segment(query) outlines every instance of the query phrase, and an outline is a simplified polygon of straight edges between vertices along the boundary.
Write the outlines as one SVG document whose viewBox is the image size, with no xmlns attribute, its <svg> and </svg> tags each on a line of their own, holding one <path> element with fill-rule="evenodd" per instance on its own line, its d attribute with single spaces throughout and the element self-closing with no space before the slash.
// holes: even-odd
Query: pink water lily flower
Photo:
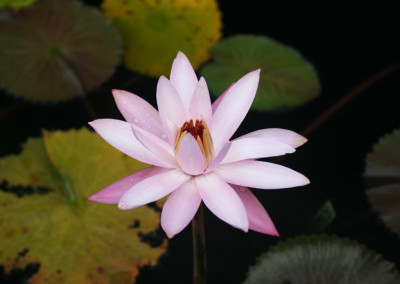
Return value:
<svg viewBox="0 0 400 284">
<path fill-rule="evenodd" d="M 259 232 L 272 235 L 279 235 L 266 210 L 248 188 L 275 189 L 301 186 L 310 183 L 305 176 L 288 168 L 255 159 L 293 153 L 297 147 L 306 142 L 305 138 L 291 131 L 282 129 L 264 129 L 252 132 L 231 141 L 229 140 L 238 128 L 249 110 L 255 96 L 259 80 L 259 69 L 249 73 L 233 84 L 212 104 L 204 77 L 199 80 L 185 54 L 179 52 L 173 63 L 169 81 L 165 76 L 160 77 L 157 87 L 157 99 L 158 111 L 139 96 L 120 90 L 114 90 L 113 94 L 117 105 L 126 121 L 111 119 L 99 119 L 89 123 L 103 139 L 122 152 L 151 166 L 117 181 L 89 197 L 89 200 L 110 204 L 118 204 L 119 209 L 132 209 L 157 200 L 169 194 L 168 198 L 162 209 L 161 220 L 162 228 L 170 238 L 181 231 L 190 223 L 202 201 L 216 216 L 229 224 L 246 232 L 250 229 Z"/>
</svg>

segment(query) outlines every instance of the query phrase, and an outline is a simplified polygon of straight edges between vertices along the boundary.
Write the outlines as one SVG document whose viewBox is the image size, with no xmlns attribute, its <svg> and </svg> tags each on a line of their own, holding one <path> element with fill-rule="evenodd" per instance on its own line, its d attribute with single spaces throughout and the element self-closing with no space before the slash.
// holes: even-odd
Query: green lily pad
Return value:
<svg viewBox="0 0 400 284">
<path fill-rule="evenodd" d="M 59 0 L 43 0 L 19 11 L 1 10 L 0 15 L 0 86 L 17 96 L 22 97 L 30 101 L 49 102 L 55 102 L 83 95 L 108 79 L 112 74 L 122 55 L 122 41 L 116 27 L 97 10 L 74 0 L 67 1 Z"/>
<path fill-rule="evenodd" d="M 236 35 L 222 40 L 211 49 L 211 56 L 213 61 L 202 68 L 201 72 L 206 80 L 211 91 L 216 95 L 220 95 L 229 87 L 231 83 L 237 81 L 245 74 L 256 69 L 261 68 L 261 73 L 259 87 L 252 108 L 258 110 L 270 110 L 282 107 L 301 105 L 313 99 L 319 95 L 320 89 L 319 81 L 315 70 L 311 64 L 305 59 L 294 49 L 279 43 L 265 36 L 241 35 Z"/>
<path fill-rule="evenodd" d="M 38 0 L 0 0 L 0 8 L 6 7 L 10 8 L 17 9 L 29 6 Z"/>
<path fill-rule="evenodd" d="M 377 283 L 384 284 L 389 284 L 400 283 L 400 276 L 393 263 L 389 262 L 377 253 L 354 241 L 333 236 L 302 236 L 279 243 L 259 257 L 257 264 L 250 268 L 245 284 L 263 283 L 280 284 L 285 283 L 298 284 L 304 283 L 313 284 L 328 283 L 337 284 L 373 284 Z"/>
<path fill-rule="evenodd" d="M 400 143 L 400 130 L 398 129 L 380 139 L 378 143 L 373 147 L 373 151 L 367 155 L 367 162 L 364 176 L 369 180 L 374 182 L 375 186 L 367 190 L 366 192 L 368 199 L 372 206 L 379 214 L 384 223 L 395 232 L 400 235 L 400 151 L 399 147 Z"/>
<path fill-rule="evenodd" d="M 6 273 L 15 268 L 24 268 L 30 263 L 40 263 L 40 270 L 29 280 L 33 283 L 133 283 L 139 267 L 145 265 L 154 265 L 159 257 L 165 250 L 166 243 L 162 240 L 159 246 L 143 242 L 143 236 L 153 232 L 159 227 L 160 214 L 151 208 L 143 206 L 133 211 L 121 211 L 115 206 L 87 201 L 87 197 L 118 179 L 145 167 L 146 165 L 122 154 L 102 140 L 98 135 L 86 129 L 79 130 L 44 132 L 43 138 L 31 138 L 24 144 L 22 153 L 5 157 L 0 160 L 0 257 L 0 264 L 5 267 Z"/>
<path fill-rule="evenodd" d="M 221 15 L 216 0 L 203 0 L 199 1 L 187 0 L 172 1 L 134 0 L 117 1 L 113 0 L 104 0 L 102 7 L 105 15 L 111 19 L 121 32 L 125 45 L 125 63 L 127 67 L 142 74 L 157 77 L 161 75 L 169 76 L 171 65 L 179 50 L 184 52 L 195 70 L 204 62 L 209 59 L 209 50 L 221 37 Z"/>
</svg>

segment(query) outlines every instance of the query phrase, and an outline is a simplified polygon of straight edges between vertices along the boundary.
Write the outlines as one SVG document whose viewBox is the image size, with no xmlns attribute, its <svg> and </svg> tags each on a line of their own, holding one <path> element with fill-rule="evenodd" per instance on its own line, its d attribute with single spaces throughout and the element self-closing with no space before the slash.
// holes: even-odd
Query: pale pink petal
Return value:
<svg viewBox="0 0 400 284">
<path fill-rule="evenodd" d="M 241 138 L 231 141 L 231 146 L 229 151 L 221 163 L 224 164 L 242 160 L 251 159 L 255 159 L 283 155 L 287 153 L 294 153 L 296 149 L 286 144 L 276 142 L 258 138 Z"/>
<path fill-rule="evenodd" d="M 173 63 L 170 75 L 170 80 L 175 89 L 181 98 L 181 99 L 186 110 L 189 110 L 190 105 L 192 98 L 193 93 L 198 81 L 195 73 L 187 57 L 183 53 L 179 51 Z"/>
<path fill-rule="evenodd" d="M 293 187 L 305 185 L 309 183 L 309 181 L 304 175 L 285 167 L 271 163 L 252 160 L 245 160 L 221 165 L 214 170 L 215 173 L 228 183 L 248 187 L 266 189 L 276 189 Z"/>
<path fill-rule="evenodd" d="M 249 224 L 245 209 L 243 204 L 238 196 L 231 186 L 230 186 L 214 173 L 210 173 L 205 175 L 200 175 L 195 178 L 195 182 L 202 198 L 206 206 L 219 218 L 234 227 L 241 229 L 247 233 Z"/>
<path fill-rule="evenodd" d="M 174 88 L 169 80 L 163 76 L 161 76 L 158 82 L 157 89 L 157 103 L 162 124 L 171 144 L 173 145 L 175 141 L 176 137 L 175 138 L 176 133 L 171 133 L 171 125 L 167 125 L 167 121 L 171 121 L 175 128 L 179 129 L 184 123 L 187 119 L 187 113 L 185 109 L 181 99 Z"/>
<path fill-rule="evenodd" d="M 231 146 L 231 142 L 227 142 L 218 154 L 217 156 L 208 167 L 205 173 L 208 173 L 214 170 L 223 160 L 229 151 L 229 150 Z"/>
<path fill-rule="evenodd" d="M 220 103 L 228 91 L 235 83 L 232 83 L 217 99 L 213 102 L 212 107 L 212 114 L 214 114 Z"/>
<path fill-rule="evenodd" d="M 307 140 L 306 138 L 290 130 L 275 128 L 271 128 L 267 129 L 263 129 L 252 132 L 242 136 L 237 139 L 246 138 L 260 138 L 271 141 L 287 144 L 295 148 L 296 148 L 304 144 Z"/>
<path fill-rule="evenodd" d="M 254 195 L 248 188 L 240 186 L 231 185 L 238 195 L 244 205 L 248 217 L 249 223 L 249 229 L 265 234 L 276 236 L 280 236 L 276 229 L 270 217 L 262 205 Z"/>
<path fill-rule="evenodd" d="M 189 175 L 184 174 L 181 170 L 175 169 L 161 169 L 157 174 L 143 180 L 135 185 L 131 188 L 121 197 L 118 207 L 123 210 L 132 209 L 157 200 L 165 196 L 173 191 L 179 187 L 191 178 Z"/>
<path fill-rule="evenodd" d="M 88 200 L 95 201 L 100 203 L 111 204 L 118 204 L 121 197 L 132 187 L 142 180 L 152 176 L 159 173 L 162 168 L 156 167 L 149 167 L 144 169 L 127 176 L 115 182 L 101 190 L 88 197 Z"/>
<path fill-rule="evenodd" d="M 206 167 L 204 157 L 197 142 L 191 134 L 186 134 L 182 139 L 179 148 L 178 156 L 179 164 L 182 170 L 186 173 L 192 175 L 197 175 L 203 173 Z"/>
<path fill-rule="evenodd" d="M 157 157 L 167 163 L 168 163 L 170 168 L 176 168 L 177 166 L 174 153 L 170 144 L 164 140 L 134 125 L 131 125 L 133 133 L 137 140 L 142 143 L 144 147 L 145 147 L 150 151 Z"/>
<path fill-rule="evenodd" d="M 215 151 L 216 149 L 217 154 L 220 150 L 231 137 L 240 125 L 247 113 L 254 99 L 258 85 L 260 69 L 249 73 L 243 77 L 234 85 L 230 88 L 220 103 L 213 116 L 210 130 L 212 135 Z"/>
<path fill-rule="evenodd" d="M 201 197 L 198 191 L 193 179 L 190 180 L 170 194 L 168 198 L 163 207 L 161 217 L 161 225 L 163 229 L 166 233 L 169 238 L 171 238 L 180 232 L 188 225 L 195 215 L 198 209 L 201 202 Z"/>
<path fill-rule="evenodd" d="M 210 97 L 207 85 L 203 77 L 201 77 L 195 89 L 190 106 L 189 111 L 189 117 L 195 121 L 196 119 L 203 120 L 208 125 L 210 125 L 212 117 L 212 111 Z"/>
<path fill-rule="evenodd" d="M 162 167 L 171 167 L 168 163 L 160 159 L 145 147 L 143 145 L 134 135 L 132 131 L 131 124 L 127 122 L 113 119 L 99 119 L 89 123 L 102 138 L 114 147 L 129 156 L 142 162 Z"/>
<path fill-rule="evenodd" d="M 124 117 L 126 121 L 139 127 L 159 137 L 166 137 L 166 135 L 162 125 L 158 111 L 150 104 L 146 101 L 138 96 L 128 92 L 121 90 L 113 90 L 112 92 L 117 106 L 121 113 Z"/>
</svg>

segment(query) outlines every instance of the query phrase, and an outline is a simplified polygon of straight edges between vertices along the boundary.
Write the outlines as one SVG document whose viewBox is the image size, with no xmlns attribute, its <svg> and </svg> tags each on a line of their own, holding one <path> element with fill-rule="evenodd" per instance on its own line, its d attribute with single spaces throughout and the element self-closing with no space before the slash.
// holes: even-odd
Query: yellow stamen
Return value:
<svg viewBox="0 0 400 284">
<path fill-rule="evenodd" d="M 179 147 L 182 139 L 186 134 L 190 133 L 194 138 L 196 140 L 203 155 L 206 167 L 211 164 L 214 158 L 214 151 L 212 139 L 210 132 L 206 124 L 201 120 L 196 120 L 195 124 L 192 120 L 185 122 L 178 132 L 177 138 L 175 142 L 174 151 L 175 149 L 175 156 L 179 162 L 178 153 L 179 155 Z"/>
</svg>

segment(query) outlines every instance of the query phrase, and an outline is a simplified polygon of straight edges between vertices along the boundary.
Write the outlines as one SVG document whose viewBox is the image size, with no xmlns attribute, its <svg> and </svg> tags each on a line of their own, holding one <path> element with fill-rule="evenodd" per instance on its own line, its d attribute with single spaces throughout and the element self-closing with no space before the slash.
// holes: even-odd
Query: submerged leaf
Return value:
<svg viewBox="0 0 400 284">
<path fill-rule="evenodd" d="M 392 134 L 386 135 L 375 145 L 374 145 L 372 153 L 368 154 L 365 175 L 365 177 L 371 180 L 375 180 L 376 186 L 367 190 L 366 194 L 372 206 L 379 214 L 381 218 L 386 224 L 389 227 L 398 234 L 400 234 L 400 151 L 399 147 L 400 143 L 400 130 L 398 129 L 393 132 Z"/>
<path fill-rule="evenodd" d="M 44 137 L 29 139 L 24 146 L 22 153 L 0 159 L 0 240 L 0 265 L 4 266 L 7 273 L 14 268 L 23 268 L 30 263 L 40 263 L 39 272 L 32 277 L 32 283 L 56 283 L 112 283 L 116 279 L 126 279 L 122 283 L 132 283 L 139 267 L 144 265 L 155 264 L 158 258 L 165 250 L 165 243 L 162 239 L 158 246 L 144 242 L 143 236 L 154 232 L 159 226 L 160 213 L 144 205 L 134 211 L 122 211 L 113 206 L 87 201 L 88 196 L 118 179 L 143 168 L 144 164 L 122 154 L 106 143 L 94 133 L 86 129 L 66 131 L 44 132 Z M 23 256 L 17 257 L 23 251 Z"/>
<path fill-rule="evenodd" d="M 77 1 L 43 0 L 27 8 L 16 11 L 3 10 L 0 14 L 0 85 L 15 95 L 33 101 L 58 101 L 82 95 L 101 84 L 111 76 L 117 63 L 119 62 L 122 51 L 122 43 L 119 33 L 109 20 L 94 8 L 88 7 Z"/>
<path fill-rule="evenodd" d="M 389 284 L 400 283 L 399 273 L 396 269 L 394 264 L 385 260 L 382 256 L 360 244 L 354 241 L 349 240 L 332 236 L 301 236 L 290 240 L 279 243 L 268 252 L 261 255 L 256 265 L 250 268 L 247 279 L 244 283 L 248 284 L 257 283 L 268 283 L 275 284 L 289 283 L 293 284 L 300 283 L 318 284 L 322 283 L 361 284 L 373 284 L 377 283 L 384 284 Z"/>
<path fill-rule="evenodd" d="M 315 70 L 311 64 L 298 53 L 295 49 L 283 45 L 265 36 L 241 35 L 237 35 L 222 40 L 211 49 L 211 56 L 213 60 L 200 71 L 207 81 L 212 92 L 217 95 L 221 94 L 230 86 L 231 82 L 238 80 L 242 75 L 259 68 L 262 70 L 257 94 L 251 108 L 259 110 L 270 110 L 285 106 L 296 106 L 309 101 L 319 95 L 320 89 L 318 78 Z"/>
<path fill-rule="evenodd" d="M 162 75 L 168 76 L 171 64 L 178 51 L 182 51 L 187 55 L 195 69 L 202 63 L 209 59 L 209 49 L 221 38 L 221 15 L 215 0 L 202 0 L 198 1 L 188 0 L 169 1 L 165 0 L 129 0 L 123 1 L 105 0 L 102 5 L 105 15 L 110 18 L 119 29 L 124 39 L 125 47 L 125 64 L 131 69 L 143 74 L 155 77 Z"/>
</svg>

